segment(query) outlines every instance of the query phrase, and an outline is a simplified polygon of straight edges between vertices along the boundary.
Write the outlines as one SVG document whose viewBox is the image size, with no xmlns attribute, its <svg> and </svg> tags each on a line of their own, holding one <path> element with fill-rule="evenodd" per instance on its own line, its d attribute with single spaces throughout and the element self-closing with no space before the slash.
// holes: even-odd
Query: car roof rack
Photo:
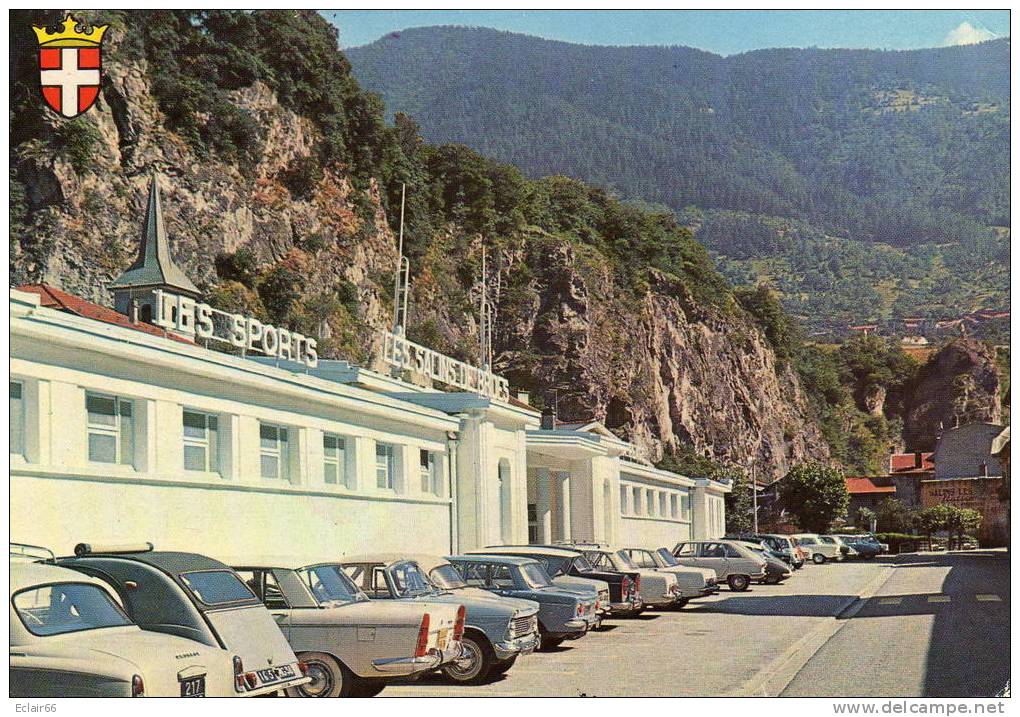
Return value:
<svg viewBox="0 0 1020 717">
<path fill-rule="evenodd" d="M 9 545 L 9 557 L 16 558 L 39 560 L 50 562 L 54 562 L 56 557 L 53 551 L 43 546 L 39 546 L 27 544 L 11 542 Z"/>
<path fill-rule="evenodd" d="M 136 544 L 114 544 L 108 545 L 100 544 L 80 543 L 75 546 L 74 551 L 75 556 L 80 557 L 87 555 L 100 554 L 126 554 L 144 552 L 150 552 L 154 550 L 154 545 L 150 542 L 145 542 Z"/>
</svg>

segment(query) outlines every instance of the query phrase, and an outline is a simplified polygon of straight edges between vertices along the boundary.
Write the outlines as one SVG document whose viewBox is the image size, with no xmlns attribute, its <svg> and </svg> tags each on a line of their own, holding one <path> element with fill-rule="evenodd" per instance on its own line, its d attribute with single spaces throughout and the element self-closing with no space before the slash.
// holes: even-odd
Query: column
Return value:
<svg viewBox="0 0 1020 717">
<path fill-rule="evenodd" d="M 537 497 L 536 506 L 539 542 L 545 544 L 549 544 L 553 542 L 552 525 L 552 502 L 551 498 L 552 478 L 548 468 L 537 468 L 535 472 Z"/>
<path fill-rule="evenodd" d="M 51 443 L 51 461 L 54 466 L 66 467 L 85 465 L 88 461 L 87 418 L 84 389 L 76 385 L 63 382 L 53 381 L 50 385 L 50 403 L 48 413 L 44 412 L 39 420 L 48 422 L 50 435 L 53 439 Z"/>
<path fill-rule="evenodd" d="M 561 525 L 560 540 L 568 541 L 572 538 L 571 523 L 571 502 L 570 475 L 567 471 L 558 473 L 559 491 L 560 527 Z"/>
<path fill-rule="evenodd" d="M 217 418 L 218 432 L 218 459 L 220 474 L 225 480 L 237 481 L 241 479 L 241 471 L 240 462 L 241 454 L 240 431 L 240 416 L 233 414 L 218 414 Z"/>
<path fill-rule="evenodd" d="M 375 440 L 364 436 L 355 436 L 350 439 L 349 444 L 353 450 L 353 454 L 351 466 L 352 470 L 349 474 L 350 490 L 358 492 L 368 492 L 376 490 L 375 461 Z"/>
<path fill-rule="evenodd" d="M 160 474 L 179 475 L 183 470 L 183 407 L 179 404 L 167 401 L 155 401 L 155 422 L 154 426 L 155 440 L 154 446 L 155 450 L 154 459 L 149 466 L 149 472 Z"/>
<path fill-rule="evenodd" d="M 395 447 L 395 452 L 397 459 L 397 479 L 394 484 L 399 495 L 422 496 L 419 466 L 420 466 L 420 446 L 403 444 Z"/>
</svg>

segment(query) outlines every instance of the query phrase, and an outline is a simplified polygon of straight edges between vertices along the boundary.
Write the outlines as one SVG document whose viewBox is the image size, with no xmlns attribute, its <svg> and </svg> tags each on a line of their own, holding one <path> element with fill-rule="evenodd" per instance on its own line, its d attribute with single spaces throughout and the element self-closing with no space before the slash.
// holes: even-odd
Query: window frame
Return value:
<svg viewBox="0 0 1020 717">
<path fill-rule="evenodd" d="M 323 431 L 323 483 L 328 486 L 339 487 L 350 489 L 350 485 L 347 467 L 347 437 L 339 434 Z M 329 481 L 327 467 L 335 466 L 336 478 L 334 482 Z M 336 454 L 330 457 L 326 444 L 327 440 L 332 440 L 336 443 L 333 448 Z"/>
<path fill-rule="evenodd" d="M 290 445 L 289 426 L 267 422 L 259 421 L 259 429 L 260 479 L 272 481 L 290 481 Z M 278 470 L 276 476 L 269 476 L 265 475 L 263 458 L 272 457 L 276 458 Z M 277 431 L 275 440 L 276 448 L 268 448 L 262 444 L 264 438 L 261 431 L 267 428 Z"/>
<path fill-rule="evenodd" d="M 437 452 L 422 448 L 419 448 L 419 455 L 418 472 L 421 485 L 421 492 L 424 494 L 438 497 L 442 497 L 443 493 L 439 467 L 440 463 Z M 427 456 L 427 465 L 422 465 L 422 458 Z"/>
<path fill-rule="evenodd" d="M 389 492 L 397 492 L 396 467 L 396 445 L 380 441 L 375 441 L 375 461 L 374 465 L 376 480 L 376 489 Z M 385 477 L 380 484 L 380 470 L 385 469 Z M 386 456 L 385 468 L 380 462 L 380 458 Z M 384 449 L 383 454 L 380 454 L 380 449 Z"/>
<path fill-rule="evenodd" d="M 26 417 L 26 387 L 25 382 L 19 379 L 10 378 L 9 382 L 10 386 L 9 391 L 9 454 L 13 456 L 18 456 L 25 458 L 27 454 Z M 14 400 L 18 401 L 20 414 L 17 421 L 14 420 L 10 404 Z M 18 450 L 15 450 L 14 430 L 17 426 Z M 19 394 L 15 400 L 10 393 L 16 386 Z"/>
<path fill-rule="evenodd" d="M 182 466 L 185 471 L 200 473 L 219 473 L 219 414 L 183 407 L 182 412 L 182 432 L 185 427 L 184 423 L 186 414 L 190 414 L 203 417 L 203 430 L 205 434 L 204 438 L 189 437 L 184 433 L 182 439 Z M 186 459 L 187 447 L 202 448 L 206 452 L 205 468 L 201 469 L 188 468 Z M 214 425 L 210 429 L 210 423 Z"/>
<path fill-rule="evenodd" d="M 89 463 L 97 463 L 107 465 L 123 465 L 134 467 L 134 456 L 136 441 L 135 400 L 114 394 L 108 394 L 86 390 L 85 395 L 86 423 L 86 458 Z M 114 401 L 113 425 L 92 422 L 91 416 L 93 412 L 89 410 L 89 398 L 110 400 Z M 100 436 L 112 437 L 114 441 L 114 461 L 95 460 L 91 454 L 91 438 L 93 434 Z M 131 448 L 129 456 L 125 456 L 124 441 L 125 430 L 123 418 L 124 414 L 122 408 L 126 405 L 129 409 L 127 416 L 130 418 L 130 430 Z"/>
</svg>

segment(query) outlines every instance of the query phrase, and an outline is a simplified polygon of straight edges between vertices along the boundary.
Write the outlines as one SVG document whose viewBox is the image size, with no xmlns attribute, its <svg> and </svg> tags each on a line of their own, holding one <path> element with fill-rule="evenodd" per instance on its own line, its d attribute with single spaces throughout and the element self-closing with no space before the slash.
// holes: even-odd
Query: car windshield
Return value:
<svg viewBox="0 0 1020 717">
<path fill-rule="evenodd" d="M 521 573 L 527 585 L 532 588 L 539 588 L 552 586 L 553 584 L 547 573 L 538 562 L 534 563 L 529 563 L 521 565 Z"/>
<path fill-rule="evenodd" d="M 630 571 L 637 571 L 638 567 L 628 555 L 623 551 L 621 550 L 611 554 L 614 566 L 620 569 Z"/>
<path fill-rule="evenodd" d="M 452 564 L 444 564 L 432 569 L 429 574 L 432 583 L 441 589 L 448 590 L 452 590 L 467 587 L 467 583 L 462 578 L 460 574 Z"/>
<path fill-rule="evenodd" d="M 418 564 L 413 562 L 403 562 L 394 566 L 388 571 L 396 591 L 398 597 L 414 597 L 435 592 L 435 588 Z"/>
<path fill-rule="evenodd" d="M 309 588 L 319 604 L 340 603 L 347 603 L 368 600 L 367 596 L 357 588 L 355 584 L 343 570 L 336 566 L 318 566 L 307 568 L 303 568 L 297 571 L 301 579 Z"/>
<path fill-rule="evenodd" d="M 668 566 L 679 566 L 680 564 L 669 550 L 665 548 L 658 548 L 655 552 L 664 563 Z"/>
<path fill-rule="evenodd" d="M 47 636 L 99 628 L 124 626 L 132 624 L 109 594 L 98 586 L 85 583 L 66 583 L 38 587 L 18 592 L 13 599 L 13 605 L 24 626 L 34 635 Z"/>
<path fill-rule="evenodd" d="M 241 602 L 259 602 L 257 598 L 238 576 L 231 571 L 223 570 L 210 570 L 208 571 L 190 572 L 180 574 L 181 580 L 191 593 L 203 604 L 213 606 Z"/>
</svg>

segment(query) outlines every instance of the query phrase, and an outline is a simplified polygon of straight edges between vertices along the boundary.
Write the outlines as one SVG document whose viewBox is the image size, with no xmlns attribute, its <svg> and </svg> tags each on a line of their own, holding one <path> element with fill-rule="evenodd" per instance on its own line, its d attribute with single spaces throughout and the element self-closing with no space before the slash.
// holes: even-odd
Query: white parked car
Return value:
<svg viewBox="0 0 1020 717">
<path fill-rule="evenodd" d="M 681 597 L 676 606 L 681 607 L 693 598 L 714 594 L 719 591 L 718 579 L 714 569 L 681 565 L 667 548 L 661 547 L 656 549 L 634 548 L 622 548 L 638 568 L 655 570 L 672 574 L 677 577 Z"/>
<path fill-rule="evenodd" d="M 315 697 L 364 697 L 377 695 L 393 679 L 412 677 L 447 665 L 460 657 L 465 621 L 465 607 L 452 604 L 370 600 L 337 565 L 319 565 L 295 569 L 247 566 L 234 568 L 267 607 L 312 678 L 312 682 L 287 690 L 288 696 Z"/>
<path fill-rule="evenodd" d="M 144 696 L 184 697 L 197 696 L 235 696 L 232 653 L 183 637 L 142 629 L 130 620 L 109 585 L 100 580 L 69 569 L 43 563 L 12 561 L 10 565 L 10 696 L 30 698 Z"/>
<path fill-rule="evenodd" d="M 143 629 L 175 635 L 214 647 L 224 647 L 232 654 L 235 689 L 244 696 L 255 696 L 302 685 L 309 681 L 286 639 L 262 603 L 230 567 L 214 559 L 194 553 L 154 550 L 150 542 L 140 546 L 106 547 L 78 544 L 75 557 L 57 558 L 57 564 L 103 580 L 121 596 L 127 615 Z"/>
<path fill-rule="evenodd" d="M 596 544 L 570 543 L 565 546 L 581 551 L 595 569 L 625 573 L 637 573 L 640 577 L 640 597 L 645 607 L 665 608 L 678 606 L 683 599 L 677 575 L 652 568 L 641 568 L 633 562 L 625 550 Z"/>
<path fill-rule="evenodd" d="M 823 564 L 828 560 L 839 561 L 845 559 L 839 543 L 830 536 L 821 536 L 817 534 L 808 534 L 796 534 L 792 536 L 797 539 L 799 546 L 806 550 L 814 564 Z"/>
</svg>

